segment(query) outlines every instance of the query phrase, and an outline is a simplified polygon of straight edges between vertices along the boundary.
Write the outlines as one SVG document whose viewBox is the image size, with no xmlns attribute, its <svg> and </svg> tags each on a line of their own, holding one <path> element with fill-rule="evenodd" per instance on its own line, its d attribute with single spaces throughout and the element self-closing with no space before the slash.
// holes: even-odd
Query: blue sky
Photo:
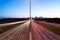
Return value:
<svg viewBox="0 0 60 40">
<path fill-rule="evenodd" d="M 0 0 L 0 17 L 28 17 L 29 15 L 29 0 Z M 32 17 L 38 16 L 49 17 L 60 17 L 60 0 L 32 0 Z"/>
<path fill-rule="evenodd" d="M 26 0 L 0 0 L 0 17 L 27 17 L 29 14 L 29 8 L 28 1 Z"/>
<path fill-rule="evenodd" d="M 60 19 L 60 0 L 33 0 L 32 5 L 32 16 L 38 16 L 49 17 L 53 18 L 54 17 L 59 17 Z"/>
</svg>

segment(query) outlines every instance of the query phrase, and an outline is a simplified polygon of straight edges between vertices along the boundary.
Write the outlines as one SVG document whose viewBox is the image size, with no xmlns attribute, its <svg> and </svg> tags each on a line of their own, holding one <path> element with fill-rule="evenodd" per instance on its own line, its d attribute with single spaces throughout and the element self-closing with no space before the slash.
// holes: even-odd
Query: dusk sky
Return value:
<svg viewBox="0 0 60 40">
<path fill-rule="evenodd" d="M 29 15 L 29 0 L 0 0 L 0 17 L 28 17 Z M 38 16 L 47 17 L 59 17 L 60 19 L 60 0 L 32 0 L 32 17 Z"/>
</svg>

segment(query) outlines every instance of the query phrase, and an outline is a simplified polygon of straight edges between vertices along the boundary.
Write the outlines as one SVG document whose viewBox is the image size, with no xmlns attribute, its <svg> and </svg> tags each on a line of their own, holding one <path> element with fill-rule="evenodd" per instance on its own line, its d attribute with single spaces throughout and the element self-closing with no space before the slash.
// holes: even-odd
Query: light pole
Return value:
<svg viewBox="0 0 60 40">
<path fill-rule="evenodd" d="M 30 21 L 31 19 L 31 0 L 30 1 L 30 5 L 29 3 L 30 7 Z"/>
<path fill-rule="evenodd" d="M 30 18 L 30 32 L 31 30 L 31 0 L 29 2 L 29 9 L 30 11 L 29 10 Z"/>
<path fill-rule="evenodd" d="M 30 22 L 30 33 L 31 31 L 31 0 L 29 0 L 29 10 Z"/>
</svg>

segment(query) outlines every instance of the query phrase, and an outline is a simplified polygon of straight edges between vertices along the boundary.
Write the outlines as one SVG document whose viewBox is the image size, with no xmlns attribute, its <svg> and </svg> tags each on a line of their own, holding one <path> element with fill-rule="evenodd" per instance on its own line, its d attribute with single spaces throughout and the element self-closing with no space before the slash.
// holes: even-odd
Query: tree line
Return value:
<svg viewBox="0 0 60 40">
<path fill-rule="evenodd" d="M 33 20 L 44 21 L 54 23 L 60 23 L 60 18 L 44 18 L 40 17 L 36 17 L 32 19 L 35 19 Z"/>
<path fill-rule="evenodd" d="M 21 21 L 28 20 L 30 18 L 3 18 L 1 19 L 0 20 L 0 24 L 4 23 L 8 23 L 12 22 Z"/>
</svg>

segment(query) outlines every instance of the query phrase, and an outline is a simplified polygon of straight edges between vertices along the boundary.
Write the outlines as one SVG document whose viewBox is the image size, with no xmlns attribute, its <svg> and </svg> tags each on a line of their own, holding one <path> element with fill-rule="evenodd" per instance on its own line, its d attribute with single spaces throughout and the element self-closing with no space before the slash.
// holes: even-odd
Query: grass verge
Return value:
<svg viewBox="0 0 60 40">
<path fill-rule="evenodd" d="M 0 29 L 0 34 L 1 34 L 15 27 L 17 27 L 22 24 L 24 23 L 25 22 L 21 23 L 11 25 L 1 28 Z"/>
<path fill-rule="evenodd" d="M 45 28 L 46 28 L 51 31 L 58 35 L 60 35 L 60 28 L 55 26 L 43 23 L 42 23 L 38 21 L 35 22 L 37 23 Z"/>
</svg>

